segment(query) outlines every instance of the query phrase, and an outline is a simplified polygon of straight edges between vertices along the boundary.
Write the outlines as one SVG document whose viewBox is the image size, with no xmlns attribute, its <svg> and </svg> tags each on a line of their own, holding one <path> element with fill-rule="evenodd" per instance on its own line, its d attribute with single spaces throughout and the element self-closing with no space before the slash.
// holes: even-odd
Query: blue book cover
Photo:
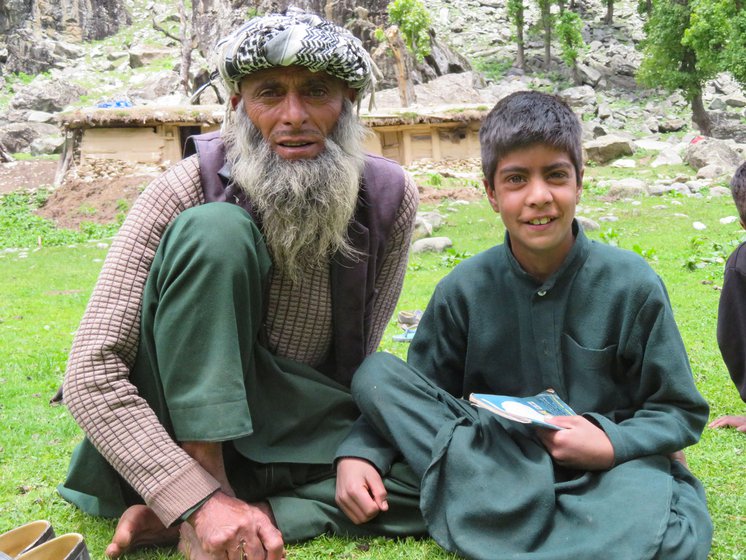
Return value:
<svg viewBox="0 0 746 560">
<path fill-rule="evenodd" d="M 473 405 L 483 408 L 508 419 L 522 423 L 531 424 L 555 430 L 565 429 L 545 421 L 547 417 L 577 415 L 563 400 L 551 389 L 530 397 L 517 397 L 501 395 L 474 393 L 470 395 L 469 400 Z"/>
</svg>

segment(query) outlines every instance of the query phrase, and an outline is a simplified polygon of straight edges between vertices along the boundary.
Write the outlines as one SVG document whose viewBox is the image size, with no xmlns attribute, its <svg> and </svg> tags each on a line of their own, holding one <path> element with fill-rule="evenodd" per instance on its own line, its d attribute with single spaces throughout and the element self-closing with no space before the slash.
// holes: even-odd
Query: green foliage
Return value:
<svg viewBox="0 0 746 560">
<path fill-rule="evenodd" d="M 432 186 L 441 186 L 443 182 L 443 176 L 436 172 L 432 173 L 431 173 L 428 179 L 428 183 Z"/>
<path fill-rule="evenodd" d="M 566 10 L 560 14 L 558 23 L 556 27 L 557 38 L 560 44 L 561 54 L 562 60 L 569 66 L 574 68 L 577 64 L 578 56 L 585 47 L 585 43 L 582 36 L 583 22 L 578 13 Z"/>
<path fill-rule="evenodd" d="M 668 90 L 683 89 L 690 100 L 701 91 L 703 83 L 723 71 L 731 72 L 742 85 L 746 85 L 746 14 L 741 0 L 691 0 L 684 2 L 673 0 L 660 0 L 654 3 L 653 13 L 645 26 L 646 38 L 642 44 L 644 57 L 638 75 L 642 84 L 648 86 L 662 86 Z"/>
<path fill-rule="evenodd" d="M 60 246 L 69 244 L 110 237 L 116 232 L 121 223 L 106 225 L 101 225 L 90 223 L 82 224 L 80 230 L 70 230 L 56 228 L 53 222 L 42 218 L 32 212 L 44 204 L 50 193 L 42 189 L 33 193 L 11 193 L 0 197 L 0 248 L 30 248 L 44 246 Z M 91 215 L 95 211 L 91 207 L 81 206 L 80 211 L 82 215 Z"/>
<path fill-rule="evenodd" d="M 398 26 L 411 53 L 420 61 L 426 56 L 430 54 L 430 39 L 429 30 L 431 26 L 430 13 L 420 0 L 394 0 L 387 8 L 390 20 Z"/>
<path fill-rule="evenodd" d="M 504 77 L 506 73 L 513 65 L 514 60 L 510 58 L 499 59 L 495 57 L 491 57 L 489 58 L 484 58 L 474 61 L 474 65 L 477 71 L 484 75 L 488 80 L 498 81 Z"/>
<path fill-rule="evenodd" d="M 469 258 L 473 256 L 473 254 L 467 251 L 458 251 L 452 248 L 450 248 L 445 251 L 445 255 L 441 259 L 442 263 L 448 268 L 452 268 L 464 260 Z"/>
<path fill-rule="evenodd" d="M 385 41 L 385 32 L 382 28 L 378 27 L 374 30 L 374 32 L 373 36 L 378 43 L 381 43 Z"/>
<path fill-rule="evenodd" d="M 614 228 L 610 228 L 600 232 L 599 236 L 602 241 L 607 244 L 615 247 L 619 246 L 619 232 L 613 229 Z"/>
<path fill-rule="evenodd" d="M 688 5 L 671 0 L 660 0 L 654 3 L 653 13 L 645 25 L 646 37 L 642 44 L 643 57 L 638 74 L 638 78 L 642 84 L 651 87 L 661 86 L 670 91 L 682 89 L 690 99 L 697 92 L 701 91 L 701 85 L 707 77 L 691 65 L 684 64 L 685 60 L 693 58 L 695 53 L 681 42 L 689 25 L 690 13 Z"/>
</svg>

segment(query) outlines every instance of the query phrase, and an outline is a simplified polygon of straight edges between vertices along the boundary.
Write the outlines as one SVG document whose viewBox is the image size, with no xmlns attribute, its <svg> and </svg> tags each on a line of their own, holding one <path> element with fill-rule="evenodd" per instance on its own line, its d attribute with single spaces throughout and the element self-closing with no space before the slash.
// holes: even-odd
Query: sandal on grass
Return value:
<svg viewBox="0 0 746 560">
<path fill-rule="evenodd" d="M 397 316 L 397 320 L 400 327 L 404 329 L 411 328 L 416 328 L 422 316 L 423 312 L 420 310 L 415 310 L 413 311 L 400 311 Z"/>
<path fill-rule="evenodd" d="M 392 339 L 397 342 L 409 342 L 413 339 L 416 332 L 416 327 L 414 328 L 410 328 L 406 329 L 404 333 L 392 336 Z"/>
<path fill-rule="evenodd" d="M 35 547 L 55 537 L 55 534 L 51 524 L 43 519 L 25 524 L 1 534 L 0 535 L 0 560 L 13 559 Z"/>
<path fill-rule="evenodd" d="M 17 557 L 15 560 L 90 560 L 90 556 L 82 535 L 77 533 L 69 533 L 50 540 L 40 545 Z"/>
</svg>

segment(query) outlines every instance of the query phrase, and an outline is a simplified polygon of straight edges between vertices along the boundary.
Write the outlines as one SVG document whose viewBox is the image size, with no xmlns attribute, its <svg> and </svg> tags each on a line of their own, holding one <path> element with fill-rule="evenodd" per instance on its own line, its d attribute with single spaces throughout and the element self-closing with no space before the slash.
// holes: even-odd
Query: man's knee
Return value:
<svg viewBox="0 0 746 560">
<path fill-rule="evenodd" d="M 227 203 L 209 203 L 188 209 L 181 213 L 172 224 L 164 237 L 164 250 L 172 249 L 189 256 L 190 260 L 207 265 L 214 260 L 222 267 L 234 262 L 243 267 L 247 259 L 252 260 L 261 257 L 267 253 L 262 235 L 250 215 L 243 208 Z"/>
<path fill-rule="evenodd" d="M 354 400 L 363 411 L 377 402 L 390 402 L 392 394 L 401 390 L 406 383 L 410 369 L 406 362 L 391 354 L 380 352 L 371 355 L 366 358 L 354 375 L 351 386 L 351 390 Z"/>
</svg>

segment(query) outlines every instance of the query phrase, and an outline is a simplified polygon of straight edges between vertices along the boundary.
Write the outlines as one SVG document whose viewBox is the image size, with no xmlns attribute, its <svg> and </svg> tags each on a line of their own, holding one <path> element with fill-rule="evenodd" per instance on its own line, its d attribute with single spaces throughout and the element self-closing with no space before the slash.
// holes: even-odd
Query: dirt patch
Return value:
<svg viewBox="0 0 746 560">
<path fill-rule="evenodd" d="M 63 183 L 53 192 L 43 207 L 36 213 L 43 217 L 54 221 L 58 226 L 68 228 L 78 228 L 82 222 L 112 223 L 128 211 L 139 194 L 162 170 L 158 168 L 135 166 L 119 162 L 103 161 L 79 166 L 68 172 Z"/>
<path fill-rule="evenodd" d="M 51 186 L 54 182 L 57 166 L 57 161 L 49 160 L 37 160 L 33 161 L 15 161 L 7 163 L 0 163 L 0 194 L 38 188 L 42 186 Z"/>
<path fill-rule="evenodd" d="M 84 222 L 92 222 L 106 224 L 114 222 L 128 211 L 134 201 L 145 186 L 162 172 L 161 168 L 150 166 L 139 166 L 113 161 L 100 161 L 78 167 L 68 172 L 63 183 L 53 191 L 44 206 L 37 211 L 38 215 L 53 221 L 60 227 L 76 229 Z M 437 203 L 445 199 L 454 200 L 477 200 L 484 197 L 483 189 L 469 186 L 451 188 L 427 186 L 418 174 L 440 172 L 444 177 L 463 178 L 465 183 L 474 183 L 473 178 L 478 176 L 471 163 L 455 162 L 430 163 L 412 169 L 416 176 L 421 203 Z M 0 164 L 0 194 L 44 187 L 52 188 L 57 168 L 57 161 L 38 160 L 34 161 L 22 161 Z"/>
</svg>

